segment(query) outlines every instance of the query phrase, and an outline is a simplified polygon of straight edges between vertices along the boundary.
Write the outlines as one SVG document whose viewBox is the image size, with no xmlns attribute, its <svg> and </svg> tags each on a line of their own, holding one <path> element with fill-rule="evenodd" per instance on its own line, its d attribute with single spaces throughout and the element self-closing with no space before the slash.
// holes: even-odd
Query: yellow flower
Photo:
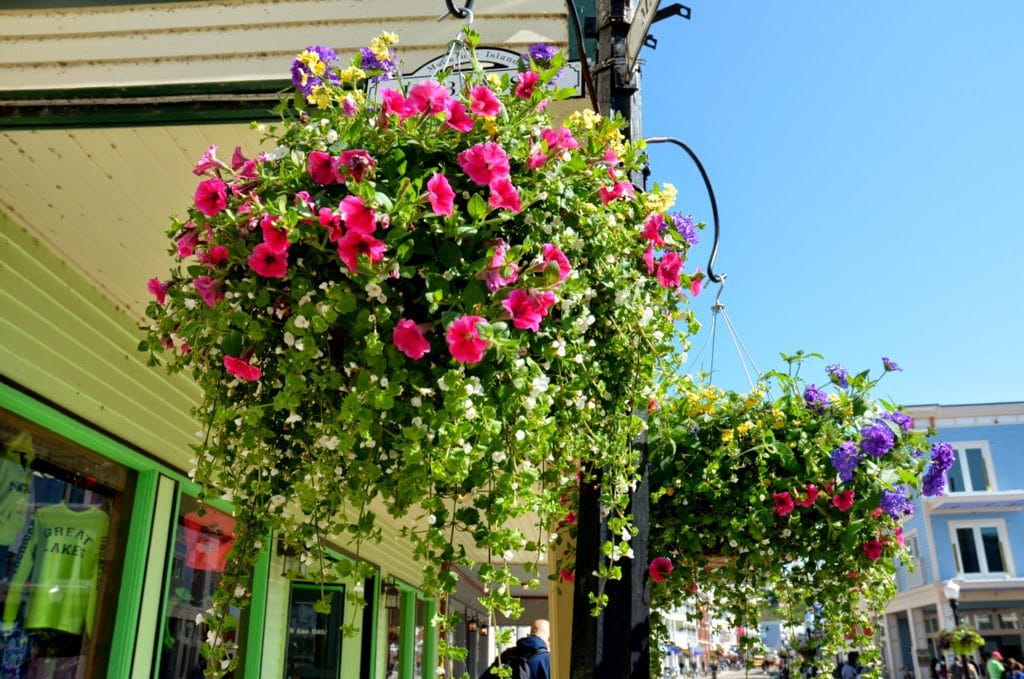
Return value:
<svg viewBox="0 0 1024 679">
<path fill-rule="evenodd" d="M 385 31 L 370 41 L 369 48 L 372 53 L 380 60 L 386 60 L 390 58 L 390 47 L 398 43 L 398 38 L 396 34 Z"/>
<path fill-rule="evenodd" d="M 339 76 L 342 82 L 347 83 L 353 83 L 365 78 L 367 73 L 361 69 L 354 66 L 349 66 L 340 72 Z"/>
<path fill-rule="evenodd" d="M 315 87 L 306 98 L 309 103 L 315 105 L 321 109 L 325 109 L 329 107 L 330 101 L 330 96 L 326 87 L 320 85 Z"/>
<path fill-rule="evenodd" d="M 599 124 L 602 118 L 601 115 L 588 108 L 582 110 L 573 112 L 567 121 L 573 126 L 587 130 L 593 130 L 595 126 Z"/>
<path fill-rule="evenodd" d="M 754 426 L 751 422 L 745 421 L 736 426 L 736 431 L 737 435 L 742 436 L 746 435 Z"/>
<path fill-rule="evenodd" d="M 498 125 L 493 117 L 484 117 L 484 126 L 489 135 L 495 138 L 498 134 Z"/>
<path fill-rule="evenodd" d="M 734 431 L 731 429 L 724 429 L 721 434 L 721 439 L 723 443 L 727 443 L 732 441 L 734 437 Z"/>
<path fill-rule="evenodd" d="M 646 210 L 650 212 L 664 212 L 674 205 L 677 197 L 677 191 L 672 184 L 665 184 L 665 186 L 655 190 L 644 194 L 644 198 Z"/>
<path fill-rule="evenodd" d="M 501 87 L 501 79 L 497 74 L 491 73 L 486 76 L 486 78 L 491 87 L 496 89 Z"/>
</svg>

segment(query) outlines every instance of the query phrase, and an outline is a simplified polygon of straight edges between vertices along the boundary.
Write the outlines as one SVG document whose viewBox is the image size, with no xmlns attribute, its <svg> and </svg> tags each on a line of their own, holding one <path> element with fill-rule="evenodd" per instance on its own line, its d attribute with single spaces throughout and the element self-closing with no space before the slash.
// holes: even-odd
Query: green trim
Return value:
<svg viewBox="0 0 1024 679">
<path fill-rule="evenodd" d="M 163 641 L 167 632 L 168 616 L 167 602 L 172 578 L 173 557 L 165 562 L 163 582 L 159 607 L 159 622 L 157 627 L 158 631 L 152 676 L 157 676 L 157 670 L 160 666 L 164 649 Z M 176 543 L 182 491 L 175 494 L 172 505 L 171 518 L 167 540 L 167 553 L 171 554 Z"/>
<path fill-rule="evenodd" d="M 144 677 L 156 667 L 162 636 L 145 633 L 150 630 L 163 630 L 160 617 L 164 610 L 166 586 L 161 586 L 169 569 L 164 568 L 168 558 L 168 536 L 171 531 L 176 506 L 177 494 L 174 481 L 167 476 L 159 476 L 156 502 L 149 545 L 148 561 L 140 606 L 138 643 L 134 657 L 132 676 Z"/>
<path fill-rule="evenodd" d="M 435 599 L 424 599 L 424 606 L 425 608 L 424 619 L 423 676 L 426 678 L 432 678 L 438 662 L 438 640 L 437 630 L 433 623 L 437 610 L 437 604 Z"/>
<path fill-rule="evenodd" d="M 414 679 L 414 667 L 416 608 L 417 597 L 415 591 L 406 587 L 401 587 L 400 611 L 399 672 L 399 679 Z"/>
<path fill-rule="evenodd" d="M 377 641 L 380 637 L 378 635 L 381 629 L 380 612 L 380 603 L 382 584 L 382 578 L 379 570 L 374 573 L 373 580 L 373 592 L 368 604 L 371 609 L 371 614 L 369 618 L 371 622 L 369 630 L 363 630 L 362 634 L 370 634 L 371 642 L 369 645 L 369 653 L 368 664 L 371 676 L 375 675 L 377 667 L 378 645 Z"/>
<path fill-rule="evenodd" d="M 243 677 L 258 679 L 261 675 L 261 671 L 268 600 L 271 556 L 273 541 L 268 537 L 253 570 L 252 579 L 252 594 L 249 610 L 248 628 L 245 641 Z"/>
<path fill-rule="evenodd" d="M 111 679 L 117 679 L 130 676 L 135 648 L 139 635 L 139 616 L 154 514 L 159 476 L 155 471 L 139 472 L 134 495 L 127 543 L 124 555 L 114 632 L 111 643 L 111 654 L 107 675 Z"/>
</svg>

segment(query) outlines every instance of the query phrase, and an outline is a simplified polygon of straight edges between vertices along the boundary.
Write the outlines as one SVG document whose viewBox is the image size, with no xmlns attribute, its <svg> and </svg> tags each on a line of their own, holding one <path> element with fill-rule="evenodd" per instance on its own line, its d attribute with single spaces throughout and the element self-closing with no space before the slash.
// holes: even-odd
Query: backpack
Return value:
<svg viewBox="0 0 1024 679">
<path fill-rule="evenodd" d="M 516 646 L 504 651 L 478 679 L 498 679 L 494 671 L 499 665 L 505 666 L 511 669 L 511 679 L 532 679 L 528 661 L 540 653 L 548 653 L 548 649 L 526 649 Z"/>
</svg>

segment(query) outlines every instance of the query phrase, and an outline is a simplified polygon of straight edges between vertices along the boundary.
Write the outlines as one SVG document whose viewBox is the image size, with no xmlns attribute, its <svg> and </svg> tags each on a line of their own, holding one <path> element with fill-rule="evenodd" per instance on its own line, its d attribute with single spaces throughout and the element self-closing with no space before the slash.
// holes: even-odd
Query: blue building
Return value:
<svg viewBox="0 0 1024 679">
<path fill-rule="evenodd" d="M 1007 658 L 1024 657 L 1024 488 L 1024 402 L 944 406 L 934 405 L 908 407 L 917 429 L 936 428 L 938 439 L 950 442 L 957 450 L 945 496 L 918 499 L 915 512 L 903 525 L 914 567 L 901 567 L 897 575 L 898 595 L 888 606 L 885 618 L 885 659 L 890 678 L 897 679 L 911 675 L 920 679 L 928 677 L 931 658 L 942 658 L 951 663 L 952 655 L 939 649 L 936 640 L 941 630 L 952 628 L 957 619 L 974 627 L 986 640 L 976 660 L 997 649 Z"/>
</svg>

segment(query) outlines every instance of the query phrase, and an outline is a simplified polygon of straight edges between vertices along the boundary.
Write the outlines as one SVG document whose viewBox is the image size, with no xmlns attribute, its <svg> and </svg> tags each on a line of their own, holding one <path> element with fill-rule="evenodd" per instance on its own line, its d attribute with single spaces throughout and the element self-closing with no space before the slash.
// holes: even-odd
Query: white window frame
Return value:
<svg viewBox="0 0 1024 679">
<path fill-rule="evenodd" d="M 1012 552 L 1004 519 L 980 519 L 973 520 L 949 521 L 948 527 L 955 568 L 959 577 L 967 579 L 989 579 L 995 577 L 1015 577 L 1015 567 L 1012 556 Z M 957 529 L 973 529 L 975 537 L 975 546 L 979 563 L 982 567 L 982 571 L 978 573 L 964 573 L 957 535 Z M 989 571 L 987 561 L 982 545 L 980 532 L 981 528 L 996 528 L 1000 543 L 1001 553 L 1004 563 L 1005 571 Z"/>
<path fill-rule="evenodd" d="M 910 572 L 907 568 L 904 568 L 904 576 L 907 589 L 911 589 L 922 586 L 925 582 L 924 573 L 924 569 L 925 565 L 921 554 L 920 543 L 920 539 L 917 530 L 906 531 L 904 536 L 906 545 L 914 565 L 914 571 Z M 916 553 L 912 547 L 916 546 Z"/>
<path fill-rule="evenodd" d="M 956 458 L 954 463 L 959 469 L 965 488 L 961 491 L 948 491 L 952 494 L 969 493 L 992 492 L 998 491 L 997 481 L 993 466 L 991 453 L 988 441 L 958 441 L 950 443 L 956 451 Z M 980 449 L 985 467 L 985 471 L 988 489 L 974 490 L 973 485 L 964 454 L 968 448 Z"/>
</svg>

